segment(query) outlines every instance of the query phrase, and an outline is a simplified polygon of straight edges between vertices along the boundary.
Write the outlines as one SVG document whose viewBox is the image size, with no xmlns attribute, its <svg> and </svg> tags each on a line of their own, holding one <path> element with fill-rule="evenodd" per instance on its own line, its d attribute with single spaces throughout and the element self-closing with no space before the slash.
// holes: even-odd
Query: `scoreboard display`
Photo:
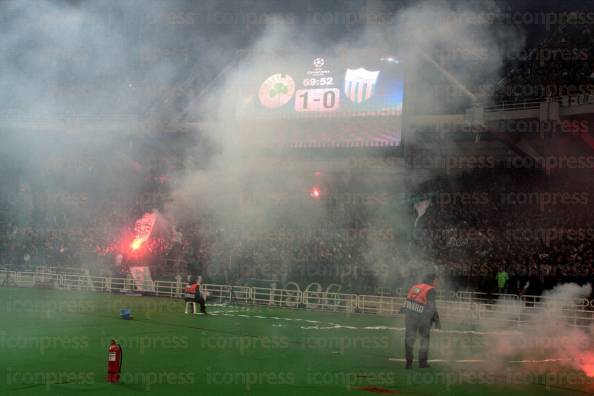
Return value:
<svg viewBox="0 0 594 396">
<path fill-rule="evenodd" d="M 384 58 L 379 55 L 353 51 L 353 53 L 327 57 L 321 56 L 304 59 L 296 59 L 289 56 L 278 56 L 270 55 L 267 62 L 258 62 L 258 67 L 251 67 L 248 63 L 244 69 L 240 63 L 241 84 L 236 117 L 241 121 L 292 120 L 296 122 L 305 119 L 312 121 L 317 118 L 334 119 L 344 122 L 349 119 L 375 118 L 389 120 L 390 130 L 382 129 L 382 145 L 396 146 L 400 144 L 401 126 L 404 92 L 403 68 L 399 61 L 392 58 Z M 341 146 L 340 131 L 331 131 L 337 144 Z M 361 136 L 360 141 L 373 141 L 378 140 L 373 136 Z M 361 128 L 361 134 L 369 133 L 370 128 Z M 311 141 L 311 122 L 308 122 L 310 132 L 306 139 Z M 353 135 L 351 130 L 349 134 L 351 140 Z"/>
</svg>

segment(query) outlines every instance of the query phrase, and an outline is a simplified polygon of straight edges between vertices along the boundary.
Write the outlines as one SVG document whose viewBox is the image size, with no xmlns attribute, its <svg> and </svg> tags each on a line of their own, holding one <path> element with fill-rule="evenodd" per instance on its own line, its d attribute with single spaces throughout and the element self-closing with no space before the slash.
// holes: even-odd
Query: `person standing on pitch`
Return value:
<svg viewBox="0 0 594 396">
<path fill-rule="evenodd" d="M 401 311 L 405 313 L 405 341 L 406 369 L 411 369 L 413 360 L 413 351 L 417 333 L 420 337 L 419 362 L 419 368 L 428 368 L 428 356 L 430 337 L 430 330 L 433 323 L 437 329 L 441 329 L 440 321 L 435 301 L 436 274 L 430 274 L 424 277 L 423 282 L 412 286 L 409 290 Z"/>
</svg>

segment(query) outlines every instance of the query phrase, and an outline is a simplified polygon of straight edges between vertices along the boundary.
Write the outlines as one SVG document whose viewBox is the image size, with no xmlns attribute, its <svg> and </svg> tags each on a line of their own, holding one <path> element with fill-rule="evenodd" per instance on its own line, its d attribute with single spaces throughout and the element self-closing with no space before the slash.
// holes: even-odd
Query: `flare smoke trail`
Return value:
<svg viewBox="0 0 594 396">
<path fill-rule="evenodd" d="M 507 361 L 524 361 L 523 369 L 530 371 L 545 370 L 543 366 L 531 364 L 531 360 L 536 362 L 546 360 L 553 361 L 560 365 L 583 371 L 587 376 L 594 376 L 594 344 L 592 340 L 592 328 L 580 323 L 579 315 L 575 313 L 576 305 L 581 303 L 590 296 L 592 289 L 590 284 L 582 286 L 574 284 L 562 284 L 543 294 L 543 304 L 528 316 L 525 309 L 525 303 L 518 301 L 500 301 L 495 310 L 498 320 L 491 321 L 487 318 L 480 322 L 481 329 L 489 332 L 486 341 L 490 364 L 494 367 L 504 368 Z M 509 332 L 504 336 L 492 332 L 496 329 L 502 330 L 508 326 L 514 326 L 518 317 L 526 320 L 517 331 Z"/>
</svg>

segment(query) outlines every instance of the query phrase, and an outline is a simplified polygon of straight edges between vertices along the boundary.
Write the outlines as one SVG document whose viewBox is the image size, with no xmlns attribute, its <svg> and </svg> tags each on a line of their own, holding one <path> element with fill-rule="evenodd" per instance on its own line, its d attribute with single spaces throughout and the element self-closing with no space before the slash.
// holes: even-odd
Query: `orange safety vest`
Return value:
<svg viewBox="0 0 594 396">
<path fill-rule="evenodd" d="M 189 285 L 185 287 L 184 293 L 184 297 L 186 300 L 191 299 L 195 299 L 196 291 L 198 287 L 197 283 L 192 285 Z"/>
<path fill-rule="evenodd" d="M 434 287 L 430 285 L 426 284 L 418 284 L 412 286 L 409 290 L 407 295 L 407 299 L 422 305 L 427 305 L 427 296 L 430 290 L 434 289 Z"/>
<path fill-rule="evenodd" d="M 430 290 L 434 288 L 433 286 L 426 284 L 418 284 L 412 286 L 409 290 L 407 297 L 402 308 L 410 312 L 415 312 L 421 314 L 424 312 L 427 302 L 427 296 Z"/>
</svg>

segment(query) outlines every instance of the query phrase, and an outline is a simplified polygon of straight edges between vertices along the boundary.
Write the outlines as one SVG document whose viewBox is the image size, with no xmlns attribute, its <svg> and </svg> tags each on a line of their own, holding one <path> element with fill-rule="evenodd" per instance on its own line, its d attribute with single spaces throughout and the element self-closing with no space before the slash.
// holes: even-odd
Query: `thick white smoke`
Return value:
<svg viewBox="0 0 594 396">
<path fill-rule="evenodd" d="M 542 300 L 533 307 L 526 307 L 525 302 L 501 300 L 495 307 L 492 316 L 484 318 L 480 323 L 481 329 L 487 333 L 486 346 L 491 367 L 505 368 L 510 361 L 526 361 L 522 366 L 523 370 L 540 372 L 551 369 L 551 365 L 534 364 L 539 361 L 548 360 L 552 363 L 582 371 L 588 375 L 594 375 L 594 359 L 592 337 L 592 329 L 587 318 L 589 313 L 578 307 L 591 295 L 591 285 L 562 284 L 543 294 Z"/>
<path fill-rule="evenodd" d="M 420 2 L 397 11 L 383 9 L 380 2 L 369 1 L 356 15 L 367 23 L 348 31 L 339 40 L 336 26 L 300 26 L 300 18 L 268 17 L 258 40 L 250 41 L 243 31 L 208 18 L 216 10 L 227 16 L 238 12 L 236 3 L 201 2 L 199 7 L 181 0 L 172 2 L 129 1 L 95 4 L 71 1 L 45 2 L 10 1 L 0 4 L 4 24 L 0 26 L 1 101 L 8 125 L 26 133 L 10 131 L 0 148 L 3 157 L 26 169 L 22 179 L 33 185 L 45 182 L 48 161 L 84 163 L 74 172 L 65 166 L 53 170 L 57 180 L 70 182 L 69 189 L 82 190 L 89 199 L 67 207 L 74 222 L 87 218 L 91 209 L 117 205 L 122 213 L 129 212 L 143 183 L 133 171 L 122 174 L 114 164 L 129 164 L 127 156 L 139 142 L 139 137 L 161 133 L 162 122 L 180 118 L 171 96 L 185 96 L 187 118 L 200 121 L 196 135 L 200 144 L 183 149 L 202 165 L 198 171 L 182 160 L 188 171 L 173 185 L 174 204 L 164 213 L 181 222 L 196 214 L 210 219 L 200 225 L 223 235 L 224 246 L 212 246 L 213 250 L 229 252 L 228 257 L 241 250 L 240 240 L 277 240 L 316 239 L 315 235 L 297 235 L 291 230 L 328 229 L 329 222 L 347 229 L 352 218 L 324 205 L 303 203 L 294 198 L 307 194 L 313 172 L 320 172 L 328 185 L 342 185 L 352 192 L 364 187 L 350 178 L 355 167 L 347 161 L 346 167 L 311 156 L 309 160 L 294 160 L 288 155 L 262 156 L 262 146 L 267 146 L 255 125 L 248 127 L 235 121 L 238 88 L 255 72 L 277 61 L 281 70 L 283 61 L 268 55 L 281 48 L 293 59 L 309 59 L 319 55 L 338 58 L 353 48 L 373 48 L 402 59 L 413 84 L 410 97 L 423 106 L 413 106 L 413 111 L 438 113 L 456 100 L 435 95 L 431 85 L 416 83 L 438 79 L 448 84 L 426 56 L 441 64 L 461 82 L 469 85 L 498 76 L 505 50 L 520 48 L 523 39 L 508 27 L 496 24 L 499 11 L 493 1 L 468 4 Z M 401 202 L 390 202 L 377 209 L 352 201 L 346 214 L 360 210 L 366 215 L 367 231 L 357 232 L 358 267 L 370 269 L 389 286 L 392 276 L 414 266 L 405 258 L 406 247 L 392 245 L 398 237 L 393 234 L 412 225 Z M 290 253 L 282 253 L 273 264 L 285 281 L 299 264 Z M 206 78 L 228 70 L 204 92 L 183 83 L 196 75 Z M 235 51 L 246 48 L 253 53 L 237 69 L 230 67 Z M 396 195 L 404 196 L 404 176 L 389 186 Z M 338 279 L 347 278 L 358 270 L 354 266 L 334 272 Z M 268 9 L 255 7 L 249 15 L 269 15 Z M 40 119 L 35 128 L 22 128 L 25 123 Z M 366 176 L 366 167 L 356 169 L 361 180 Z M 374 190 L 373 182 L 363 188 Z M 63 120 L 51 128 L 54 119 Z M 142 214 L 128 214 L 133 220 Z M 146 147 L 138 148 L 141 157 Z M 369 179 L 375 174 L 369 167 Z"/>
<path fill-rule="evenodd" d="M 221 150 L 209 169 L 190 172 L 179 184 L 178 195 L 188 197 L 203 212 L 214 214 L 214 227 L 219 227 L 228 247 L 239 245 L 235 233 L 265 235 L 289 235 L 285 239 L 292 240 L 291 227 L 316 229 L 326 227 L 333 213 L 322 205 L 297 205 L 299 195 L 305 196 L 313 173 L 317 171 L 327 175 L 330 183 L 345 179 L 351 192 L 361 186 L 349 179 L 354 169 L 348 166 L 337 173 L 330 163 L 317 162 L 314 155 L 308 160 L 287 158 L 285 154 L 266 156 L 262 147 L 275 146 L 272 142 L 263 141 L 257 124 L 238 123 L 234 118 L 238 97 L 238 88 L 260 70 L 268 70 L 270 64 L 278 64 L 280 70 L 291 70 L 290 59 L 312 59 L 317 56 L 337 57 L 359 48 L 373 48 L 388 55 L 397 55 L 404 64 L 411 83 L 413 100 L 423 105 L 410 107 L 413 113 L 440 113 L 454 102 L 466 103 L 467 97 L 450 98 L 435 95 L 436 89 L 426 82 L 441 80 L 441 86 L 453 84 L 427 59 L 434 59 L 445 66 L 459 82 L 473 86 L 479 81 L 498 79 L 505 53 L 519 50 L 523 43 L 521 34 L 496 22 L 500 12 L 493 1 L 465 4 L 422 2 L 400 10 L 381 24 L 371 23 L 360 30 L 351 33 L 330 45 L 319 30 L 310 35 L 303 26 L 278 22 L 266 29 L 256 43 L 248 48 L 250 54 L 238 67 L 224 76 L 224 81 L 208 94 L 192 102 L 187 112 L 194 117 L 205 121 L 201 126 Z M 402 274 L 418 270 L 417 265 L 406 258 L 407 246 L 394 243 L 397 236 L 390 243 L 365 236 L 361 242 L 359 267 L 372 270 L 385 287 Z M 403 202 L 390 202 L 382 208 L 367 210 L 368 229 L 389 229 L 393 232 L 412 227 L 408 212 L 400 206 Z M 289 273 L 295 262 L 289 255 L 281 258 L 275 269 L 281 269 L 279 279 L 291 281 Z M 368 17 L 389 14 L 379 2 L 371 2 L 359 13 Z M 395 177 L 391 189 L 404 198 L 404 177 Z M 271 55 L 280 50 L 289 55 L 286 59 Z M 358 171 L 372 178 L 374 174 L 372 169 Z M 280 129 L 291 120 L 281 120 L 276 123 Z M 254 200 L 242 199 L 254 193 Z M 276 196 L 278 192 L 287 193 L 280 199 Z M 420 272 L 432 270 L 430 266 Z"/>
<path fill-rule="evenodd" d="M 163 123 L 177 117 L 171 97 L 194 95 L 192 90 L 180 83 L 191 73 L 209 75 L 224 56 L 216 54 L 198 62 L 201 52 L 213 45 L 223 45 L 233 34 L 217 37 L 198 24 L 178 23 L 178 15 L 194 16 L 186 1 L 156 2 L 134 1 L 93 3 L 74 1 L 11 1 L 0 2 L 0 119 L 0 172 L 3 184 L 0 201 L 7 201 L 13 217 L 8 220 L 51 240 L 51 234 L 68 234 L 73 245 L 66 250 L 92 252 L 79 258 L 84 266 L 97 259 L 92 253 L 96 244 L 103 248 L 125 228 L 131 227 L 142 212 L 133 211 L 147 183 L 145 176 L 162 155 L 163 147 L 173 144 L 163 136 Z M 100 235 L 94 242 L 81 242 L 80 234 Z M 44 262 L 44 258 L 35 257 L 36 264 Z M 215 4 L 204 2 L 206 8 Z"/>
</svg>

